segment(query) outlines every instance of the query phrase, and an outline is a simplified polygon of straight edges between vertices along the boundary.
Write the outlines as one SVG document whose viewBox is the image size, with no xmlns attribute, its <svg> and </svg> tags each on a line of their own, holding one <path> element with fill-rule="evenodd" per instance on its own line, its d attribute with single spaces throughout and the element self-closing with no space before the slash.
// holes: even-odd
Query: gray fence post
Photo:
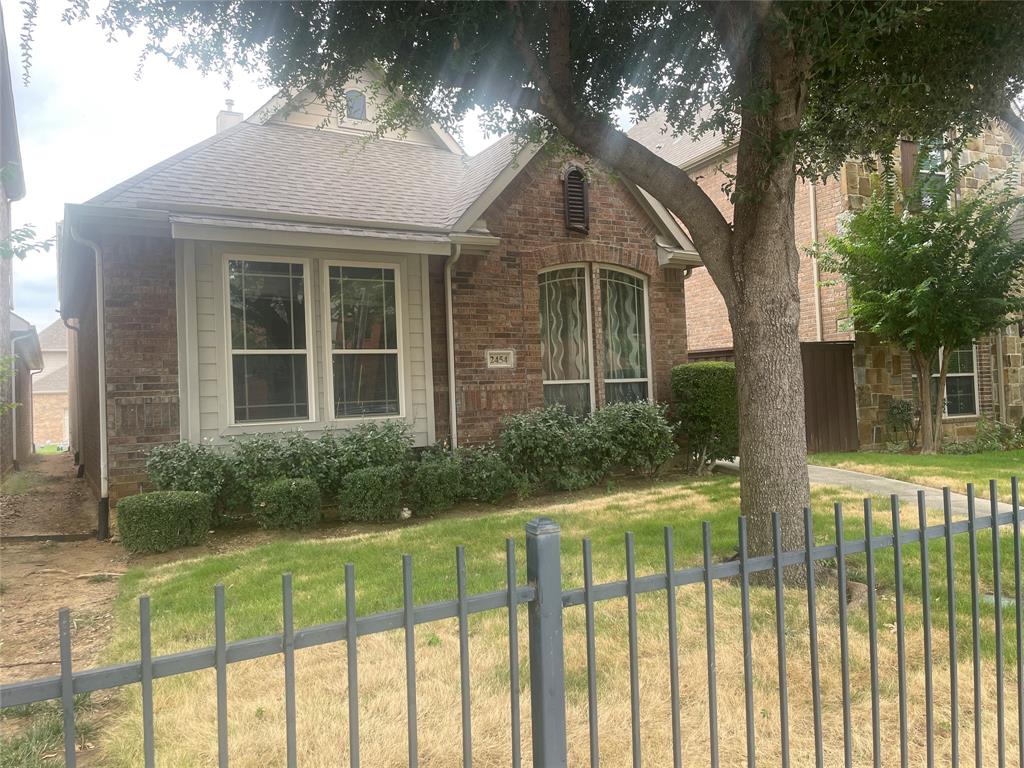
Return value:
<svg viewBox="0 0 1024 768">
<path fill-rule="evenodd" d="M 552 519 L 536 518 L 526 524 L 527 579 L 536 591 L 536 598 L 528 603 L 533 765 L 549 768 L 567 765 L 566 708 L 561 576 L 560 565 L 560 529 Z"/>
</svg>

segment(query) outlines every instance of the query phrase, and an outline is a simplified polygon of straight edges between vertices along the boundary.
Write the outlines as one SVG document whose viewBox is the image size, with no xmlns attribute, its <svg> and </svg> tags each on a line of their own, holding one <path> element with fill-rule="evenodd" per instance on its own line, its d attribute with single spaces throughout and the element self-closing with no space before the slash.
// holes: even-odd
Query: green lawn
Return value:
<svg viewBox="0 0 1024 768">
<path fill-rule="evenodd" d="M 48 444 L 46 445 L 38 446 L 35 453 L 42 455 L 52 455 L 67 452 L 67 449 L 62 448 L 59 444 Z"/>
<path fill-rule="evenodd" d="M 504 540 L 516 538 L 521 582 L 525 581 L 523 525 L 541 513 L 562 525 L 564 587 L 582 585 L 581 541 L 591 537 L 597 582 L 624 576 L 623 536 L 634 532 L 639 575 L 664 571 L 663 524 L 673 524 L 677 567 L 701 562 L 700 521 L 712 522 L 716 559 L 735 553 L 738 482 L 729 477 L 641 484 L 485 513 L 474 511 L 350 538 L 314 541 L 294 535 L 248 550 L 130 571 L 122 580 L 109 662 L 138 658 L 137 596 L 151 595 L 154 653 L 166 653 L 213 644 L 212 589 L 217 582 L 226 585 L 229 641 L 281 631 L 280 573 L 293 573 L 296 628 L 339 619 L 344 615 L 343 565 L 355 563 L 359 614 L 401 608 L 401 554 L 413 552 L 416 603 L 455 597 L 454 548 L 465 543 L 470 594 L 504 587 Z M 401 765 L 405 760 L 404 667 L 401 632 L 360 639 L 360 687 L 364 760 L 373 765 Z M 231 666 L 229 695 L 233 766 L 282 763 L 283 733 L 281 659 L 273 658 Z M 336 645 L 297 653 L 300 752 L 311 766 L 338 763 L 346 750 L 344 649 Z M 454 621 L 416 628 L 421 746 L 438 766 L 459 750 L 458 639 Z M 471 618 L 474 738 L 478 766 L 507 764 L 508 672 L 504 613 L 496 612 Z M 212 672 L 157 682 L 157 748 L 170 765 L 206 764 L 216 741 Z M 621 600 L 598 606 L 599 710 L 602 723 L 602 758 L 608 765 L 628 762 L 628 683 L 625 609 Z M 639 597 L 640 667 L 646 755 L 658 765 L 669 759 L 664 593 Z M 727 580 L 714 586 L 723 764 L 742 761 L 744 739 L 738 586 Z M 770 763 L 778 750 L 773 593 L 769 588 L 752 588 L 759 757 Z M 684 723 L 707 718 L 702 587 L 681 588 L 678 595 Z M 807 694 L 806 596 L 800 589 L 786 594 L 791 713 L 796 764 L 812 761 Z M 876 554 L 885 751 L 896 749 L 895 703 L 894 572 L 891 549 Z M 819 594 L 819 624 L 826 738 L 838 744 L 842 721 L 838 688 L 838 630 L 835 582 L 825 570 Z M 582 610 L 565 613 L 571 763 L 586 762 L 586 673 Z M 863 601 L 850 607 L 854 721 L 862 734 L 854 750 L 859 759 L 870 755 L 867 616 Z M 110 765 L 139 765 L 139 693 L 129 688 L 123 706 L 99 737 Z M 922 669 L 920 572 L 916 545 L 905 549 L 909 671 L 918 688 Z M 938 701 L 946 678 L 944 549 L 937 539 L 929 547 Z M 832 541 L 832 501 L 845 503 L 847 538 L 863 536 L 860 501 L 848 491 L 817 487 L 813 501 L 818 542 Z M 960 535 L 955 548 L 961 681 L 969 681 L 971 640 L 968 541 Z M 982 605 L 982 645 L 987 689 L 994 686 L 994 607 Z M 992 592 L 991 535 L 986 531 L 978 546 L 982 591 Z M 690 728 L 684 746 L 696 764 L 707 752 L 706 730 Z M 1012 533 L 1002 535 L 1004 596 L 1012 595 Z M 890 530 L 886 502 L 876 499 L 875 534 Z M 1013 659 L 1013 610 L 1006 610 L 1005 657 Z M 864 580 L 864 555 L 848 560 L 851 580 Z M 524 711 L 529 700 L 525 645 L 521 656 Z M 962 706 L 970 703 L 970 686 L 961 682 Z M 910 703 L 911 717 L 920 716 L 920 695 Z M 907 509 L 902 525 L 916 525 L 916 513 Z M 1012 691 L 1013 668 L 1005 669 L 1007 691 Z M 525 639 L 525 610 L 519 621 Z"/>
<path fill-rule="evenodd" d="M 1024 449 L 964 455 L 935 455 L 899 454 L 875 452 L 829 453 L 814 454 L 807 458 L 810 463 L 870 473 L 933 487 L 949 486 L 956 492 L 964 493 L 968 482 L 974 482 L 979 495 L 988 496 L 988 481 L 994 479 L 999 485 L 999 498 L 1010 502 L 1010 478 L 1016 475 L 1024 484 Z"/>
</svg>

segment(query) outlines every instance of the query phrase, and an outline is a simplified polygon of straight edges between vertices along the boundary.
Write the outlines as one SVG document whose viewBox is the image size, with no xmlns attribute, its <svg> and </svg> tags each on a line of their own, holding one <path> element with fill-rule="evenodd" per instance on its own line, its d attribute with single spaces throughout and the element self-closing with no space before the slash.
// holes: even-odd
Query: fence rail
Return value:
<svg viewBox="0 0 1024 768">
<path fill-rule="evenodd" d="M 458 624 L 463 765 L 473 765 L 469 616 L 504 610 L 507 614 L 512 766 L 519 766 L 522 760 L 518 609 L 527 606 L 533 765 L 556 766 L 567 763 L 565 660 L 563 621 L 566 609 L 584 606 L 590 765 L 599 766 L 598 693 L 595 608 L 599 602 L 626 599 L 628 626 L 632 766 L 641 766 L 641 722 L 637 596 L 664 590 L 666 597 L 673 767 L 684 764 L 679 682 L 678 587 L 703 584 L 708 694 L 710 765 L 720 764 L 714 582 L 736 578 L 740 591 L 747 766 L 757 764 L 750 590 L 753 574 L 770 574 L 774 598 L 781 766 L 791 765 L 785 592 L 795 589 L 782 578 L 788 569 L 799 568 L 806 597 L 815 765 L 824 766 L 818 618 L 818 562 L 835 560 L 838 595 L 844 765 L 853 766 L 847 559 L 864 553 L 866 566 L 873 766 L 882 765 L 875 553 L 893 550 L 900 766 L 910 762 L 904 566 L 904 545 L 918 545 L 920 566 L 927 767 L 935 765 L 935 726 L 929 541 L 945 540 L 946 607 L 949 647 L 951 765 L 959 765 L 959 709 L 954 537 L 966 536 L 969 544 L 975 765 L 982 766 L 983 720 L 980 606 L 979 535 L 991 531 L 992 581 L 995 603 L 996 732 L 998 768 L 1007 765 L 1005 666 L 1000 533 L 1005 526 L 1012 530 L 1017 718 L 1017 764 L 1024 767 L 1024 677 L 1022 673 L 1022 541 L 1018 479 L 1011 482 L 1012 512 L 999 512 L 996 483 L 990 482 L 990 514 L 977 515 L 973 485 L 968 487 L 968 519 L 954 521 L 949 489 L 944 490 L 944 522 L 928 526 L 924 491 L 918 492 L 918 527 L 901 528 L 899 498 L 891 497 L 892 533 L 874 534 L 871 500 L 864 501 L 865 539 L 845 541 L 843 508 L 834 505 L 834 544 L 816 544 L 811 510 L 803 510 L 803 549 L 783 552 L 780 517 L 773 514 L 773 553 L 761 556 L 748 555 L 746 518 L 738 519 L 739 554 L 735 561 L 713 562 L 710 524 L 702 524 L 703 565 L 676 569 L 671 526 L 664 531 L 665 568 L 663 573 L 637 576 L 633 534 L 625 536 L 626 580 L 594 584 L 591 542 L 582 542 L 583 587 L 563 590 L 559 528 L 553 521 L 539 517 L 526 525 L 527 584 L 517 582 L 515 541 L 506 541 L 506 588 L 482 594 L 467 595 L 465 553 L 461 546 L 456 549 L 457 599 L 419 605 L 413 603 L 413 558 L 402 557 L 403 608 L 364 616 L 357 615 L 355 567 L 345 566 L 345 619 L 295 630 L 291 574 L 282 575 L 282 633 L 238 641 L 226 642 L 226 596 L 222 584 L 214 587 L 214 646 L 152 657 L 149 597 L 140 597 L 140 659 L 134 662 L 80 672 L 72 668 L 71 619 L 69 609 L 59 611 L 60 676 L 0 686 L 0 709 L 57 699 L 62 703 L 65 765 L 75 766 L 74 695 L 139 684 L 141 688 L 143 752 L 146 766 L 155 765 L 153 681 L 206 669 L 216 670 L 218 765 L 228 766 L 228 670 L 231 664 L 279 655 L 283 658 L 287 765 L 297 766 L 295 651 L 338 642 L 346 645 L 350 765 L 360 765 L 358 638 L 396 630 L 404 631 L 408 757 L 411 767 L 418 763 L 415 632 L 418 626 L 455 618 Z"/>
</svg>

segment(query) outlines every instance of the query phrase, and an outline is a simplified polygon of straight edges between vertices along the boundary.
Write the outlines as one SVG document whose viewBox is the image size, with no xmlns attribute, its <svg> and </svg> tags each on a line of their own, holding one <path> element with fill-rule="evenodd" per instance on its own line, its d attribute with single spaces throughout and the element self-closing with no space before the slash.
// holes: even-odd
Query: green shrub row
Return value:
<svg viewBox="0 0 1024 768">
<path fill-rule="evenodd" d="M 117 505 L 117 524 L 122 544 L 128 551 L 139 553 L 162 552 L 182 547 L 198 545 L 204 541 L 210 528 L 213 505 L 209 495 L 194 491 L 156 491 L 123 498 Z"/>
<path fill-rule="evenodd" d="M 584 418 L 571 417 L 562 407 L 550 407 L 505 418 L 500 444 L 463 449 L 454 453 L 437 448 L 414 453 L 406 427 L 394 421 L 363 425 L 344 433 L 329 433 L 312 440 L 297 433 L 278 438 L 262 434 L 235 440 L 231 450 L 222 452 L 211 446 L 184 443 L 154 448 L 146 464 L 152 481 L 161 490 L 203 492 L 216 512 L 214 523 L 225 515 L 251 515 L 264 528 L 308 528 L 320 520 L 322 504 L 337 502 L 340 519 L 355 521 L 397 520 L 405 507 L 420 515 L 446 510 L 464 499 L 495 504 L 514 494 L 524 496 L 536 487 L 567 491 L 598 483 L 615 470 L 652 475 L 675 453 L 674 437 L 663 407 L 639 402 L 610 405 Z"/>
</svg>

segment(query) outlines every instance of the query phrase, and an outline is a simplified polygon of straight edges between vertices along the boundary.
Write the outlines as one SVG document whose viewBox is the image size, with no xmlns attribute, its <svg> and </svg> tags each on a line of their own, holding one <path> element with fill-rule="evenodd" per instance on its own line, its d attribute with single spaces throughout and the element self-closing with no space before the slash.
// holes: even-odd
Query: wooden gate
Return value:
<svg viewBox="0 0 1024 768">
<path fill-rule="evenodd" d="M 801 350 L 805 389 L 805 421 L 808 453 L 854 451 L 859 449 L 852 355 L 853 342 L 801 342 Z M 689 351 L 687 359 L 691 362 L 706 361 L 734 361 L 732 348 Z"/>
<path fill-rule="evenodd" d="M 809 453 L 821 452 L 856 451 L 859 446 L 857 425 L 852 352 L 853 342 L 809 342 L 801 344 L 805 391 L 805 416 L 807 447 Z"/>
</svg>

